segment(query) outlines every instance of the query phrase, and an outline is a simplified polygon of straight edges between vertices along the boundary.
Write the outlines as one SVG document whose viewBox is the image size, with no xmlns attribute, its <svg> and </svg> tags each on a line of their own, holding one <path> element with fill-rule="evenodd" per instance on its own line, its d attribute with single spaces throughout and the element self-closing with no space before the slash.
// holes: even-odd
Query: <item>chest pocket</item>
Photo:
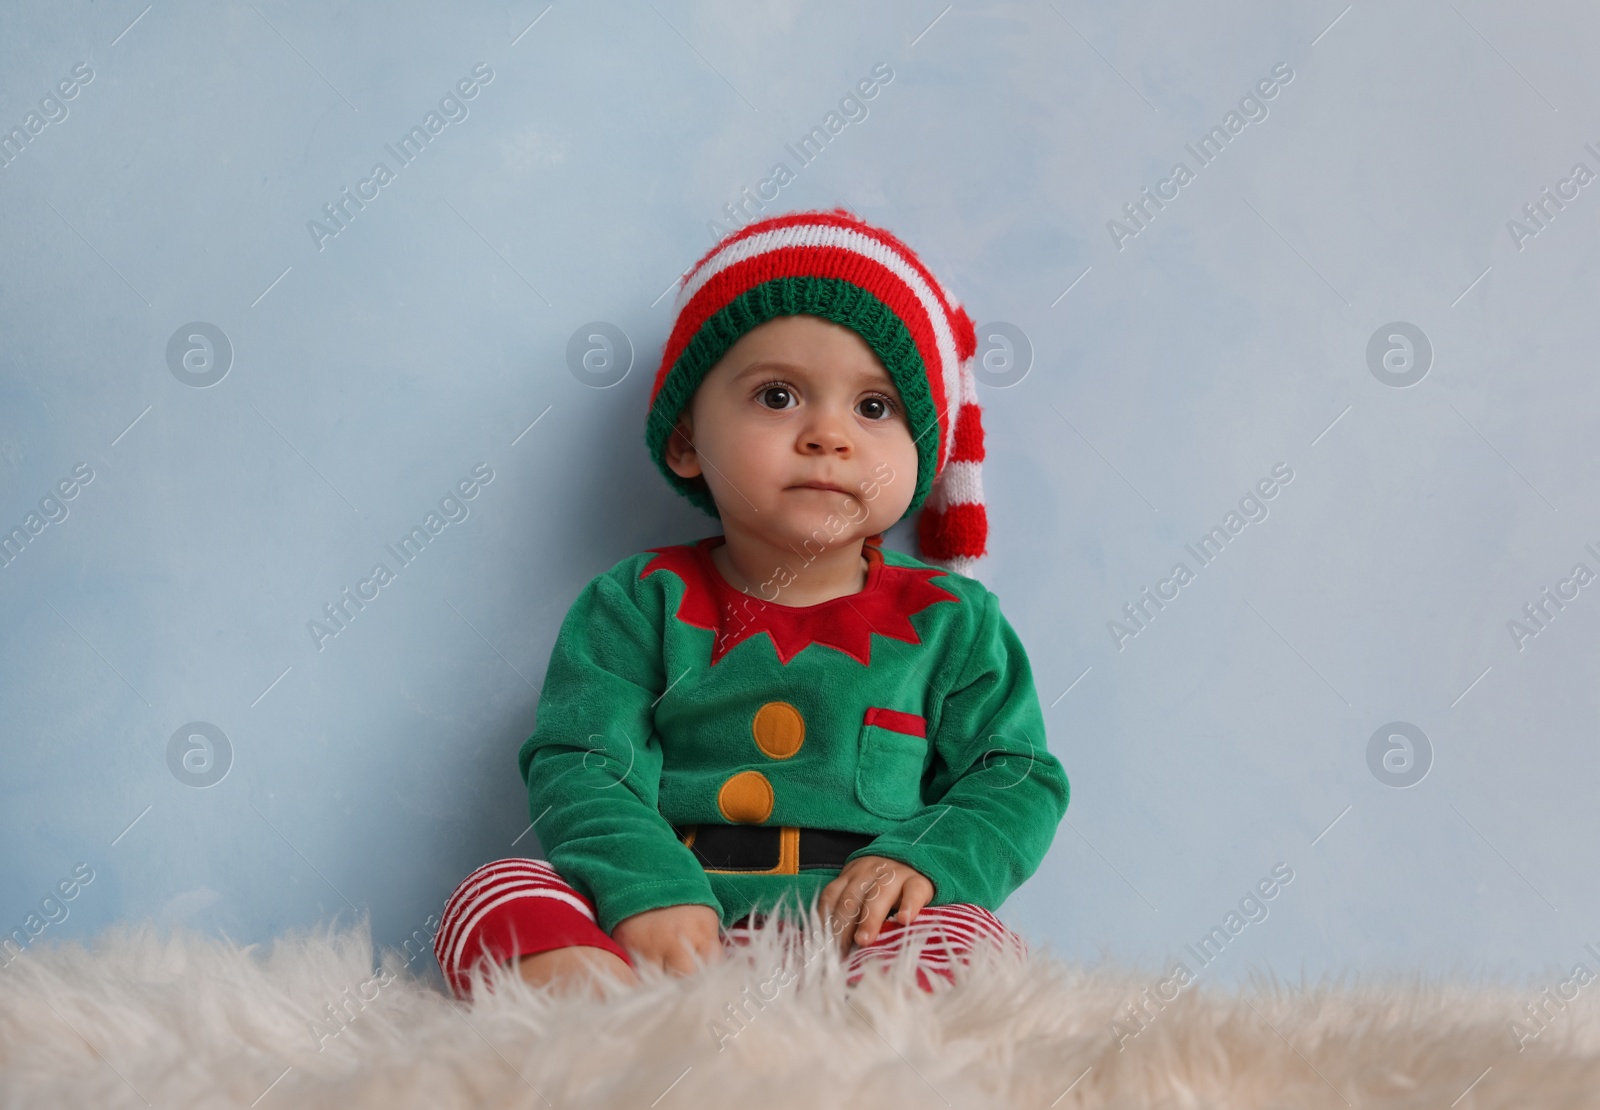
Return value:
<svg viewBox="0 0 1600 1110">
<path fill-rule="evenodd" d="M 878 707 L 868 707 L 865 712 L 859 739 L 859 758 L 855 786 L 856 795 L 862 806 L 875 815 L 892 818 L 907 817 L 921 807 L 920 780 L 928 762 L 929 743 L 926 737 L 926 721 L 922 716 Z"/>
</svg>

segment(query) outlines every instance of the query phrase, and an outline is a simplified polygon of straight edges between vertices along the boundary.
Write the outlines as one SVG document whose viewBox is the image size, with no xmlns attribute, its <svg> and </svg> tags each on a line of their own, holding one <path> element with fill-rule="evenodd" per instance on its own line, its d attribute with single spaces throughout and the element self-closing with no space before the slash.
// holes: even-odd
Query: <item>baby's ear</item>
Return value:
<svg viewBox="0 0 1600 1110">
<path fill-rule="evenodd" d="M 687 479 L 701 474 L 701 469 L 694 451 L 692 435 L 692 422 L 688 413 L 684 412 L 677 419 L 664 447 L 663 456 L 670 469 L 681 477 Z"/>
</svg>

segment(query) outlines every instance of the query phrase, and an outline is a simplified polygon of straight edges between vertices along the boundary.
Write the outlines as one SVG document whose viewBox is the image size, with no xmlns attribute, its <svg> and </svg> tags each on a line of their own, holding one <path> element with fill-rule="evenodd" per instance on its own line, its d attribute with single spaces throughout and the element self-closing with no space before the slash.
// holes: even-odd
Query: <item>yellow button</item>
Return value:
<svg viewBox="0 0 1600 1110">
<path fill-rule="evenodd" d="M 755 824 L 763 822 L 771 815 L 774 805 L 774 792 L 771 782 L 759 771 L 747 770 L 731 776 L 718 791 L 718 809 L 730 822 Z"/>
<path fill-rule="evenodd" d="M 775 759 L 786 759 L 794 755 L 804 742 L 805 723 L 802 714 L 794 705 L 781 701 L 773 701 L 760 706 L 752 720 L 752 732 L 757 747 L 766 755 Z"/>
</svg>

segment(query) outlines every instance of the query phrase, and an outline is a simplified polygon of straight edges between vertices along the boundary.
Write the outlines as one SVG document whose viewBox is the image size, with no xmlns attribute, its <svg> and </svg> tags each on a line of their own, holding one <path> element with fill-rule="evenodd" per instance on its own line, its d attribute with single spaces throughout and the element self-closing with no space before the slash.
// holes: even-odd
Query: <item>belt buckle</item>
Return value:
<svg viewBox="0 0 1600 1110">
<path fill-rule="evenodd" d="M 722 825 L 691 825 L 686 834 L 675 826 L 682 842 L 693 851 L 708 874 L 779 875 L 797 874 L 799 870 L 799 828 L 791 826 L 763 826 L 743 824 Z M 771 866 L 741 864 L 735 861 L 751 858 L 752 847 L 759 853 L 761 846 L 751 837 L 758 830 L 778 832 L 776 862 Z M 756 858 L 771 859 L 770 853 L 762 853 Z M 726 862 L 729 866 L 712 866 Z"/>
<path fill-rule="evenodd" d="M 771 866 L 733 864 L 741 850 L 748 852 L 757 830 L 770 831 L 774 827 L 747 824 L 711 825 L 672 826 L 681 842 L 693 851 L 707 873 L 718 874 L 797 874 L 804 869 L 841 869 L 846 856 L 871 842 L 873 835 L 793 826 L 778 826 L 776 863 Z M 764 862 L 772 856 L 768 853 L 758 857 Z M 707 836 L 702 829 L 716 830 Z M 729 866 L 712 866 L 725 861 Z M 706 843 L 714 837 L 716 844 Z"/>
</svg>

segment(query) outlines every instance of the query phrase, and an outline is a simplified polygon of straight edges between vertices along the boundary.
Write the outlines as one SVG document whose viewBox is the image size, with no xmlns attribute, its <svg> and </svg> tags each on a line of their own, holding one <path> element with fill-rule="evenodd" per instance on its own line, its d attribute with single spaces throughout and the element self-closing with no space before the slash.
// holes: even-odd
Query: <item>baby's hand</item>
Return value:
<svg viewBox="0 0 1600 1110">
<path fill-rule="evenodd" d="M 613 927 L 610 937 L 629 951 L 636 968 L 646 963 L 683 975 L 695 971 L 693 953 L 698 953 L 707 964 L 718 962 L 724 955 L 719 933 L 720 916 L 714 908 L 703 904 L 683 904 L 649 910 L 624 918 Z"/>
<path fill-rule="evenodd" d="M 934 884 L 920 872 L 899 861 L 879 856 L 867 855 L 851 860 L 821 892 L 818 904 L 831 931 L 841 938 L 841 956 L 848 956 L 852 942 L 862 946 L 873 943 L 890 911 L 899 908 L 895 918 L 903 925 L 909 924 L 918 912 L 929 903 L 935 892 Z"/>
</svg>

